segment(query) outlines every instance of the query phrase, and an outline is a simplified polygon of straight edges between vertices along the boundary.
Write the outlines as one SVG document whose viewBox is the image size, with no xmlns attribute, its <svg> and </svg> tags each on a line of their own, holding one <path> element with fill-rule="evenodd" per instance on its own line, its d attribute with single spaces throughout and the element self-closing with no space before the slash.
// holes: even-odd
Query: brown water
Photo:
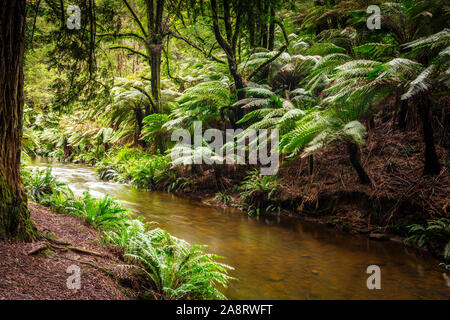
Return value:
<svg viewBox="0 0 450 320">
<path fill-rule="evenodd" d="M 88 189 L 95 196 L 106 194 L 121 200 L 136 215 L 158 223 L 160 227 L 177 237 L 184 239 L 191 243 L 207 244 L 210 251 L 225 257 L 224 262 L 236 268 L 231 274 L 240 280 L 232 283 L 225 293 L 231 299 L 450 299 L 450 272 L 445 273 L 438 266 L 438 261 L 425 254 L 421 254 L 398 243 L 388 242 L 377 242 L 366 238 L 344 234 L 323 226 L 294 219 L 271 220 L 250 218 L 243 212 L 236 210 L 221 210 L 207 206 L 199 202 L 160 192 L 140 192 L 126 185 L 99 181 L 92 169 L 75 165 L 51 164 L 55 176 L 61 181 L 67 183 L 77 195 Z M 369 276 L 366 272 L 367 267 L 374 264 L 381 267 L 381 290 L 367 290 L 366 281 Z M 33 167 L 44 167 L 50 164 L 36 162 Z"/>
</svg>

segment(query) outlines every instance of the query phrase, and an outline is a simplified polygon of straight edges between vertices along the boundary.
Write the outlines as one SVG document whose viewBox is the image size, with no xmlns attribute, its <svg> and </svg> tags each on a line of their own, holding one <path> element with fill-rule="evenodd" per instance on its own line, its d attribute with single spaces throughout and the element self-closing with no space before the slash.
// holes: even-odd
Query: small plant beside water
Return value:
<svg viewBox="0 0 450 320">
<path fill-rule="evenodd" d="M 258 169 L 250 173 L 242 184 L 240 188 L 242 192 L 241 195 L 250 215 L 254 214 L 258 215 L 262 213 L 273 211 L 280 211 L 280 205 L 276 198 L 276 194 L 280 186 L 279 178 L 276 176 L 260 176 Z"/>
<path fill-rule="evenodd" d="M 443 266 L 450 270 L 450 220 L 448 219 L 442 218 L 437 220 L 428 220 L 426 225 L 415 224 L 408 226 L 410 236 L 405 241 L 406 243 L 415 244 L 421 247 L 425 246 L 435 255 L 444 260 Z"/>
<path fill-rule="evenodd" d="M 96 172 L 101 180 L 108 181 L 112 180 L 117 181 L 120 176 L 118 172 L 116 171 L 114 166 L 104 163 L 101 162 L 97 164 Z"/>
<path fill-rule="evenodd" d="M 29 198 L 33 200 L 38 202 L 51 195 L 55 192 L 62 192 L 67 190 L 66 185 L 57 181 L 52 174 L 52 168 L 48 168 L 44 170 L 38 170 L 34 172 L 29 172 L 25 170 L 22 171 L 23 182 L 28 192 Z"/>
<path fill-rule="evenodd" d="M 98 229 L 107 230 L 115 230 L 124 228 L 126 226 L 126 222 L 129 218 L 129 211 L 120 206 L 119 202 L 107 196 L 100 198 L 95 198 L 87 192 L 85 192 L 82 197 L 73 203 L 72 213 L 83 219 L 89 224 Z"/>
<path fill-rule="evenodd" d="M 232 197 L 225 191 L 221 191 L 223 192 L 217 192 L 215 195 L 215 199 L 222 203 L 226 205 L 228 204 L 232 201 Z"/>
</svg>

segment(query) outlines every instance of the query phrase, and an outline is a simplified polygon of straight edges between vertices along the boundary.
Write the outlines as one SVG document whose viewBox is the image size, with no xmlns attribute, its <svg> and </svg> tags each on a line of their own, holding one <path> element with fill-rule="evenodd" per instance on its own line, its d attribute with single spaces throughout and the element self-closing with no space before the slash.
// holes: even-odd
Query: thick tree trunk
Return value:
<svg viewBox="0 0 450 320">
<path fill-rule="evenodd" d="M 246 98 L 245 87 L 246 87 L 244 81 L 243 77 L 239 73 L 237 70 L 237 65 L 233 66 L 234 62 L 229 61 L 229 67 L 230 73 L 231 73 L 234 80 L 235 86 L 236 91 L 238 100 L 242 100 Z M 238 120 L 242 119 L 244 115 L 244 110 L 240 107 L 238 107 L 237 110 L 236 115 Z"/>
<path fill-rule="evenodd" d="M 358 145 L 353 142 L 347 142 L 347 148 L 349 155 L 350 161 L 357 173 L 361 184 L 371 184 L 371 181 L 369 177 L 362 166 L 360 160 L 360 151 Z"/>
<path fill-rule="evenodd" d="M 435 175 L 439 174 L 441 170 L 441 166 L 437 155 L 434 143 L 434 132 L 432 124 L 431 97 L 427 96 L 420 96 L 419 99 L 419 104 L 418 104 L 421 115 L 422 120 L 423 134 L 425 146 L 425 165 L 423 175 Z"/>
<path fill-rule="evenodd" d="M 34 229 L 27 206 L 27 198 L 21 184 L 20 165 L 21 151 L 23 105 L 24 101 L 23 92 L 23 68 L 25 16 L 25 0 L 9 0 L 1 2 L 0 7 L 0 238 L 13 237 L 23 240 L 31 240 L 34 236 Z"/>
<path fill-rule="evenodd" d="M 267 25 L 263 23 L 262 25 L 261 23 L 261 47 L 267 49 L 268 47 L 268 34 Z"/>
</svg>

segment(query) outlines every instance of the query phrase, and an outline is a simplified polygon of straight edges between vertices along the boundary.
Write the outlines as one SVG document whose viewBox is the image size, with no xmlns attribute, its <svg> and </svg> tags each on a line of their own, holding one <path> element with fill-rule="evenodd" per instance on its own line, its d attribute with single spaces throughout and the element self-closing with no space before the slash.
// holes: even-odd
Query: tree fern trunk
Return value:
<svg viewBox="0 0 450 320">
<path fill-rule="evenodd" d="M 136 126 L 135 131 L 134 142 L 135 146 L 140 146 L 145 147 L 145 141 L 141 140 L 140 139 L 143 127 L 143 121 L 144 117 L 143 112 L 140 106 L 136 106 L 134 110 L 136 121 Z"/>
<path fill-rule="evenodd" d="M 0 135 L 0 238 L 13 237 L 23 240 L 31 240 L 34 236 L 34 229 L 27 206 L 27 198 L 21 184 L 20 168 L 21 150 L 23 106 L 24 102 L 23 91 L 23 66 L 24 44 L 25 14 L 25 0 L 9 0 L 1 2 L 0 7 Z"/>
<path fill-rule="evenodd" d="M 406 120 L 408 108 L 408 101 L 406 100 L 401 100 L 400 103 L 400 110 L 398 116 L 397 125 L 398 129 L 403 130 L 407 129 L 406 128 Z"/>
<path fill-rule="evenodd" d="M 434 132 L 432 123 L 431 99 L 427 94 L 418 98 L 419 102 L 419 108 L 422 120 L 423 134 L 425 146 L 425 165 L 423 175 L 434 175 L 439 174 L 441 170 L 441 166 L 437 155 L 434 143 Z"/>
<path fill-rule="evenodd" d="M 358 175 L 360 183 L 366 185 L 371 184 L 371 181 L 360 162 L 360 151 L 358 145 L 353 142 L 347 142 L 347 147 L 349 155 L 350 161 L 352 165 L 356 171 Z"/>
<path fill-rule="evenodd" d="M 264 0 L 261 2 L 260 17 L 260 25 L 261 43 L 261 47 L 267 49 L 268 45 L 268 26 L 267 21 L 264 20 L 267 16 L 268 10 L 267 6 L 267 2 L 268 1 Z"/>
<path fill-rule="evenodd" d="M 308 158 L 308 165 L 309 175 L 312 175 L 314 171 L 314 156 L 312 155 L 311 154 Z"/>
<path fill-rule="evenodd" d="M 248 24 L 249 34 L 249 40 L 250 48 L 252 48 L 256 47 L 256 43 L 255 38 L 256 38 L 255 33 L 255 22 L 252 18 Z"/>
<path fill-rule="evenodd" d="M 270 12 L 269 32 L 268 49 L 269 51 L 273 51 L 274 50 L 275 38 L 275 11 L 273 7 L 273 5 L 271 5 Z"/>
</svg>

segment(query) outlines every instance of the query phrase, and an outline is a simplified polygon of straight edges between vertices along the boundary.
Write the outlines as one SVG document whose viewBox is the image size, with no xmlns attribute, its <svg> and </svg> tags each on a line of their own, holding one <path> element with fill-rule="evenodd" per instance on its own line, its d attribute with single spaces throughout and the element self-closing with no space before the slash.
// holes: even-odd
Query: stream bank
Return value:
<svg viewBox="0 0 450 320">
<path fill-rule="evenodd" d="M 123 205 L 132 211 L 136 217 L 141 217 L 146 221 L 155 223 L 175 236 L 192 243 L 205 244 L 209 246 L 208 251 L 225 257 L 223 262 L 236 268 L 229 274 L 240 280 L 231 282 L 229 287 L 224 294 L 231 299 L 448 299 L 450 295 L 450 283 L 447 284 L 448 274 L 438 267 L 438 262 L 427 253 L 407 248 L 398 243 L 374 241 L 366 237 L 344 233 L 330 228 L 296 218 L 263 216 L 251 217 L 239 210 L 214 208 L 192 199 L 163 192 L 147 192 L 137 190 L 128 185 L 98 180 L 95 172 L 90 168 L 78 165 L 53 163 L 35 163 L 33 168 L 42 169 L 51 165 L 54 174 L 60 181 L 66 183 L 78 195 L 89 189 L 94 196 L 109 195 L 122 201 Z M 382 290 L 368 290 L 366 286 L 367 275 L 366 268 L 373 264 L 379 265 L 382 271 Z"/>
<path fill-rule="evenodd" d="M 115 251 L 102 245 L 102 236 L 77 217 L 61 214 L 57 214 L 38 204 L 29 203 L 28 207 L 41 239 L 30 243 L 19 242 L 11 240 L 5 241 L 0 241 L 0 299 L 11 300 L 128 300 L 137 298 L 137 290 L 130 285 L 125 287 L 124 283 L 132 284 L 135 278 L 126 270 L 118 266 L 123 263 Z M 51 239 L 59 244 L 54 247 L 60 247 L 62 243 L 70 243 L 80 249 L 86 250 L 85 253 L 75 252 L 71 250 L 61 250 L 53 248 L 43 248 L 48 241 L 44 237 Z M 74 285 L 72 289 L 67 288 L 67 280 L 76 273 L 76 267 L 80 272 L 80 289 L 75 288 L 76 282 L 69 282 Z M 107 270 L 114 273 L 114 277 L 106 274 L 103 270 Z M 99 255 L 86 254 L 87 251 L 98 253 Z"/>
</svg>

